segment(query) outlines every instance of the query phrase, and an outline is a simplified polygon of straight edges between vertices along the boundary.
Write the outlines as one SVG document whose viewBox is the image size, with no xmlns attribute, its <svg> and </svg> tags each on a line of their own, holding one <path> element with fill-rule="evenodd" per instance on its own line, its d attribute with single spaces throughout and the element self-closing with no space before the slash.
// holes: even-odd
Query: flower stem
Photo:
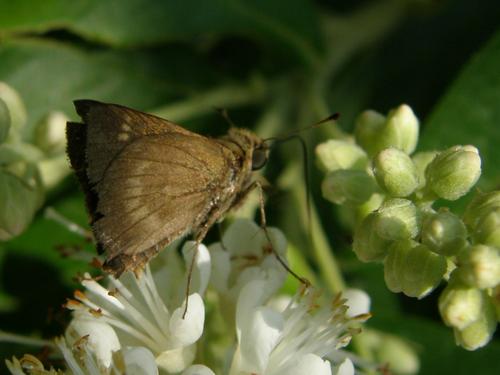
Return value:
<svg viewBox="0 0 500 375">
<path fill-rule="evenodd" d="M 333 255 L 333 251 L 329 244 L 327 237 L 323 229 L 317 212 L 315 206 L 311 203 L 310 210 L 310 218 L 308 212 L 305 188 L 303 183 L 295 183 L 301 180 L 298 164 L 293 164 L 285 171 L 280 179 L 280 185 L 286 187 L 292 191 L 293 199 L 297 205 L 302 228 L 309 228 L 310 243 L 312 244 L 312 253 L 316 264 L 320 271 L 323 280 L 331 293 L 336 293 L 344 289 L 345 285 L 338 263 Z M 307 217 L 309 217 L 310 223 L 308 223 Z"/>
<path fill-rule="evenodd" d="M 0 342 L 6 342 L 16 344 L 34 346 L 43 346 L 56 347 L 52 341 L 41 339 L 29 337 L 17 334 L 6 332 L 0 329 Z"/>
<path fill-rule="evenodd" d="M 181 101 L 154 109 L 152 113 L 160 117 L 166 118 L 172 121 L 181 122 L 208 113 L 213 112 L 215 108 L 220 107 L 227 108 L 252 103 L 261 100 L 265 95 L 268 90 L 267 84 L 262 79 L 254 78 L 246 85 L 230 85 L 215 87 L 217 88 L 196 95 Z"/>
</svg>

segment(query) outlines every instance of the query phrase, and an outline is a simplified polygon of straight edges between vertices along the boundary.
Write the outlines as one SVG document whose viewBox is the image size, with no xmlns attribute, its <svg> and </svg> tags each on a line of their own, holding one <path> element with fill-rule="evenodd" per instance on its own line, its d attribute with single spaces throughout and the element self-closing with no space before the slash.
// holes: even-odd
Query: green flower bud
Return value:
<svg viewBox="0 0 500 375">
<path fill-rule="evenodd" d="M 438 307 L 443 320 L 446 325 L 459 329 L 463 329 L 480 318 L 483 304 L 484 292 L 476 288 L 471 288 L 460 283 L 450 283 L 443 291 L 439 298 Z"/>
<path fill-rule="evenodd" d="M 414 374 L 418 372 L 420 365 L 419 359 L 414 348 L 410 343 L 398 336 L 385 333 L 364 327 L 363 332 L 363 345 L 366 350 L 375 354 L 375 362 L 388 364 L 388 366 L 394 374 L 409 375 Z"/>
<path fill-rule="evenodd" d="M 420 231 L 421 220 L 419 211 L 415 205 L 409 200 L 397 198 L 393 198 L 387 200 L 383 203 L 375 214 L 376 219 L 375 224 L 378 235 L 383 238 L 389 240 L 404 240 L 416 237 Z"/>
<path fill-rule="evenodd" d="M 495 310 L 496 314 L 496 318 L 499 323 L 500 321 L 500 285 L 499 285 L 492 290 L 492 295 L 491 300 Z"/>
<path fill-rule="evenodd" d="M 342 205 L 337 207 L 337 212 L 338 216 L 339 224 L 348 229 L 352 230 L 361 224 L 361 222 L 365 219 L 367 215 L 371 213 L 377 209 L 385 199 L 384 195 L 377 193 L 373 193 L 369 200 L 362 204 L 354 207 L 351 205 Z"/>
<path fill-rule="evenodd" d="M 483 298 L 483 302 L 480 317 L 475 321 L 467 326 L 463 329 L 454 329 L 456 343 L 464 348 L 468 350 L 475 350 L 484 346 L 490 341 L 495 331 L 497 322 L 496 321 L 496 316 L 494 307 L 488 298 Z"/>
<path fill-rule="evenodd" d="M 385 197 L 385 195 L 378 193 L 374 193 L 370 198 L 370 199 L 361 205 L 356 208 L 357 209 L 356 214 L 358 223 L 362 221 L 367 215 L 373 212 L 379 208 L 384 201 Z"/>
<path fill-rule="evenodd" d="M 21 139 L 21 128 L 26 124 L 27 115 L 25 107 L 22 100 L 17 92 L 7 84 L 0 82 L 0 99 L 6 104 L 10 118 L 10 127 L 9 138 L 16 139 Z"/>
<path fill-rule="evenodd" d="M 338 204 L 359 205 L 367 201 L 376 190 L 376 185 L 373 177 L 364 171 L 360 170 L 337 170 L 328 174 L 323 181 L 321 186 L 323 195 L 326 199 L 334 203 Z"/>
<path fill-rule="evenodd" d="M 16 176 L 27 183 L 30 180 L 34 180 L 38 179 L 38 172 L 33 161 L 38 161 L 44 156 L 39 149 L 28 143 L 22 143 L 14 142 L 12 143 L 5 143 L 0 145 L 0 166 L 2 171 Z"/>
<path fill-rule="evenodd" d="M 372 213 L 367 216 L 357 228 L 355 231 L 353 239 L 353 250 L 359 259 L 365 262 L 376 261 L 380 261 L 384 259 L 392 242 L 388 240 L 381 238 L 378 234 L 375 228 L 376 214 Z"/>
<path fill-rule="evenodd" d="M 63 154 L 58 156 L 41 160 L 37 165 L 40 173 L 42 183 L 45 189 L 51 189 L 58 185 L 65 177 L 69 175 L 70 171 L 69 163 L 67 161 L 66 156 L 67 155 Z"/>
<path fill-rule="evenodd" d="M 10 127 L 10 115 L 7 106 L 4 101 L 0 98 L 0 143 L 3 143 L 6 139 L 8 135 Z"/>
<path fill-rule="evenodd" d="M 489 213 L 485 214 L 479 221 L 476 230 L 473 234 L 473 238 L 475 243 L 479 243 L 495 247 L 500 248 L 500 207 L 492 209 Z"/>
<path fill-rule="evenodd" d="M 482 289 L 496 287 L 500 282 L 500 249 L 493 247 L 479 244 L 464 249 L 458 256 L 459 265 L 459 269 L 458 269 L 460 276 L 468 285 Z"/>
<path fill-rule="evenodd" d="M 384 149 L 392 147 L 401 150 L 407 154 L 413 152 L 416 146 L 418 139 L 419 125 L 418 120 L 409 106 L 403 104 L 397 108 L 389 112 L 387 118 L 374 111 L 366 111 L 361 114 L 356 121 L 355 134 L 356 140 L 371 157 Z"/>
<path fill-rule="evenodd" d="M 447 265 L 447 269 L 444 276 L 443 275 L 444 280 L 449 281 L 451 276 L 452 276 L 453 272 L 457 267 L 456 262 L 455 264 L 455 259 L 450 257 L 446 257 Z"/>
<path fill-rule="evenodd" d="M 463 223 L 458 216 L 444 209 L 442 209 L 437 213 L 426 215 L 423 220 L 421 235 L 421 240 L 423 244 L 436 253 L 448 256 L 456 255 L 460 250 L 464 248 L 467 243 L 467 231 Z"/>
<path fill-rule="evenodd" d="M 479 178 L 481 173 L 481 161 L 478 150 L 473 146 L 456 146 L 439 153 L 426 169 L 427 188 L 440 197 L 449 200 L 455 200 L 463 196 L 472 188 Z"/>
<path fill-rule="evenodd" d="M 14 165 L 20 163 L 25 166 L 28 163 L 35 163 L 43 158 L 43 153 L 36 147 L 28 143 L 16 142 L 11 143 L 5 143 L 0 145 L 0 166 L 7 169 L 18 176 L 19 174 L 15 172 L 15 168 Z"/>
<path fill-rule="evenodd" d="M 406 295 L 412 297 L 423 298 L 433 290 L 440 282 L 446 271 L 446 258 L 432 252 L 426 247 L 410 240 L 396 242 L 389 250 L 384 262 L 384 275 L 385 281 L 389 289 L 394 292 L 402 292 Z"/>
<path fill-rule="evenodd" d="M 356 120 L 354 133 L 356 142 L 367 152 L 370 157 L 377 153 L 380 150 L 376 140 L 386 120 L 384 116 L 377 112 L 372 110 L 368 110 L 361 113 Z"/>
<path fill-rule="evenodd" d="M 12 174 L 0 171 L 0 240 L 8 240 L 18 235 L 25 230 L 33 218 L 36 210 L 40 204 L 41 189 L 39 183 L 28 178 L 22 179 Z"/>
<path fill-rule="evenodd" d="M 66 124 L 68 119 L 64 113 L 60 112 L 52 112 L 46 116 L 36 125 L 35 132 L 35 137 L 34 141 L 35 145 L 45 152 L 51 154 L 60 153 L 64 152 L 66 145 Z"/>
<path fill-rule="evenodd" d="M 393 335 L 384 335 L 383 339 L 380 344 L 377 351 L 377 358 L 380 363 L 388 363 L 391 370 L 391 373 L 403 375 L 409 375 L 418 373 L 420 366 L 419 358 L 414 348 L 409 343 L 397 336 Z"/>
<path fill-rule="evenodd" d="M 499 190 L 486 193 L 480 193 L 476 194 L 465 210 L 463 217 L 463 221 L 471 231 L 475 230 L 479 221 L 488 213 L 493 209 L 500 208 L 500 191 Z"/>
<path fill-rule="evenodd" d="M 373 170 L 377 181 L 382 188 L 386 190 L 388 194 L 394 197 L 405 197 L 411 194 L 418 187 L 418 177 L 416 168 L 409 156 L 402 151 L 394 148 L 389 148 L 378 153 L 373 162 Z"/>
<path fill-rule="evenodd" d="M 326 172 L 330 172 L 342 169 L 364 169 L 368 164 L 368 159 L 366 153 L 357 145 L 351 142 L 336 140 L 329 140 L 318 145 L 315 150 L 319 167 Z"/>
<path fill-rule="evenodd" d="M 407 154 L 411 154 L 415 149 L 418 141 L 419 129 L 419 122 L 411 108 L 407 104 L 402 104 L 397 108 L 390 111 L 387 117 L 383 132 L 380 134 L 382 142 L 386 144 L 386 147 L 394 147 L 401 150 Z"/>
<path fill-rule="evenodd" d="M 418 181 L 418 189 L 422 189 L 426 184 L 425 171 L 427 167 L 432 161 L 438 153 L 437 151 L 429 151 L 427 152 L 419 152 L 412 156 L 412 160 L 415 166 L 417 171 Z"/>
</svg>

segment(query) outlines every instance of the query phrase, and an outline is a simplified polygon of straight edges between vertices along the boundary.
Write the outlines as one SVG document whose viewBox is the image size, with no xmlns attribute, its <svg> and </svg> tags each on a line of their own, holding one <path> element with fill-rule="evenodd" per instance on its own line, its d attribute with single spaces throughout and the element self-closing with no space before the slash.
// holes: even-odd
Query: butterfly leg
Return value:
<svg viewBox="0 0 500 375">
<path fill-rule="evenodd" d="M 190 294 L 190 290 L 192 281 L 192 277 L 194 269 L 194 265 L 195 265 L 199 247 L 202 241 L 205 237 L 210 227 L 209 225 L 205 224 L 202 228 L 200 232 L 197 233 L 195 239 L 195 247 L 193 251 L 193 255 L 188 269 L 185 297 L 186 302 L 182 317 L 184 319 L 186 315 L 188 308 L 188 299 Z"/>
<path fill-rule="evenodd" d="M 194 272 L 194 267 L 198 253 L 198 249 L 201 242 L 202 241 L 197 239 L 195 243 L 195 249 L 194 247 L 192 258 L 189 267 L 188 271 L 186 284 L 185 301 L 185 307 L 183 312 L 182 319 L 184 319 L 187 313 L 188 308 L 188 304 L 192 280 L 193 270 Z"/>
<path fill-rule="evenodd" d="M 265 210 L 265 204 L 264 199 L 263 188 L 262 184 L 258 181 L 254 181 L 250 186 L 248 190 L 249 191 L 253 190 L 254 188 L 258 189 L 259 193 L 260 212 L 261 220 L 261 227 L 265 234 L 267 240 L 270 246 L 270 249 L 278 261 L 283 267 L 283 268 L 300 282 L 305 285 L 309 287 L 310 283 L 306 278 L 300 276 L 296 273 L 290 268 L 282 257 L 278 254 L 274 248 L 270 235 L 267 229 Z"/>
</svg>

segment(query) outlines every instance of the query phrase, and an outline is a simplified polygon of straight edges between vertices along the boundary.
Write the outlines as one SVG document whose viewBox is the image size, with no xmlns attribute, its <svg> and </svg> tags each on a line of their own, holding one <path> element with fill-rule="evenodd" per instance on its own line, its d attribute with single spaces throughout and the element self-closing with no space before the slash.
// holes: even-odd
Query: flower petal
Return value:
<svg viewBox="0 0 500 375">
<path fill-rule="evenodd" d="M 274 249 L 279 255 L 284 256 L 286 252 L 288 244 L 286 238 L 282 232 L 279 229 L 275 228 L 268 228 L 267 230 L 271 239 Z M 268 242 L 266 236 L 264 244 Z M 264 234 L 263 232 L 264 236 L 265 238 L 265 232 Z"/>
<path fill-rule="evenodd" d="M 312 374 L 317 375 L 332 375 L 330 362 L 328 360 L 324 360 L 320 357 L 314 354 L 310 353 L 296 359 L 296 365 L 291 367 L 287 367 L 283 370 L 278 372 L 273 372 L 273 375 L 308 375 Z"/>
<path fill-rule="evenodd" d="M 253 311 L 248 320 L 241 325 L 240 353 L 241 358 L 240 369 L 250 373 L 262 373 L 267 365 L 271 352 L 279 341 L 284 324 L 283 318 L 281 314 L 268 307 L 259 307 Z"/>
<path fill-rule="evenodd" d="M 351 288 L 344 291 L 343 295 L 347 300 L 346 304 L 349 308 L 346 314 L 348 317 L 352 317 L 363 314 L 369 313 L 370 307 L 370 298 L 368 294 L 362 290 L 358 289 Z"/>
<path fill-rule="evenodd" d="M 352 362 L 349 358 L 345 358 L 336 368 L 335 375 L 354 375 L 355 371 L 354 366 Z"/>
<path fill-rule="evenodd" d="M 280 264 L 279 269 L 274 268 L 250 267 L 245 268 L 238 276 L 235 283 L 230 289 L 229 296 L 234 300 L 238 299 L 244 287 L 252 281 L 260 280 L 266 284 L 265 288 L 259 291 L 262 295 L 256 305 L 264 303 L 282 287 L 287 275 L 286 271 Z"/>
<path fill-rule="evenodd" d="M 186 369 L 182 374 L 183 375 L 215 375 L 215 373 L 209 368 L 203 365 L 200 365 L 196 364 L 198 365 L 193 365 Z"/>
<path fill-rule="evenodd" d="M 231 269 L 231 265 L 230 256 L 229 252 L 223 250 L 220 244 L 217 243 L 209 247 L 209 251 L 212 259 L 211 283 L 218 293 L 226 293 L 228 289 L 228 281 Z"/>
<path fill-rule="evenodd" d="M 195 357 L 196 351 L 196 345 L 191 345 L 186 347 L 181 347 L 176 349 L 164 351 L 157 356 L 156 360 L 157 366 L 168 373 L 178 373 L 182 371 L 188 367 L 193 361 Z"/>
<path fill-rule="evenodd" d="M 156 364 L 154 355 L 149 350 L 144 347 L 126 347 L 122 349 L 122 353 L 125 365 L 126 372 L 127 374 L 142 375 L 158 375 L 158 368 Z"/>
<path fill-rule="evenodd" d="M 256 235 L 262 231 L 256 223 L 248 219 L 237 219 L 231 224 L 225 232 L 222 241 L 224 247 L 228 249 L 232 256 L 245 255 L 253 255 L 261 256 L 261 243 L 256 240 Z"/>
<path fill-rule="evenodd" d="M 264 304 L 267 293 L 266 292 L 266 280 L 257 279 L 249 282 L 242 289 L 238 298 L 236 309 L 236 329 L 239 342 L 241 333 L 251 319 L 255 308 Z"/>
<path fill-rule="evenodd" d="M 112 327 L 108 324 L 100 321 L 97 319 L 89 318 L 82 315 L 74 318 L 66 329 L 65 335 L 69 345 L 71 345 L 83 337 L 88 335 L 88 347 L 91 348 L 100 364 L 107 368 L 111 365 L 113 352 L 120 349 L 120 343 L 116 334 Z"/>
<path fill-rule="evenodd" d="M 183 318 L 185 307 L 185 303 L 174 311 L 171 317 L 169 324 L 170 331 L 174 342 L 175 341 L 181 346 L 187 346 L 197 341 L 203 332 L 205 313 L 203 301 L 201 297 L 197 292 L 189 296 L 188 301 L 188 308 L 185 317 Z"/>
<path fill-rule="evenodd" d="M 7 359 L 5 362 L 8 369 L 12 375 L 25 375 L 25 374 L 22 368 L 19 360 L 15 357 L 13 357 L 11 362 Z"/>
<path fill-rule="evenodd" d="M 210 255 L 206 246 L 202 244 L 198 244 L 198 251 L 195 262 L 195 265 L 192 276 L 192 286 L 191 290 L 202 294 L 205 292 L 208 282 L 210 278 L 211 266 L 211 262 Z M 191 263 L 196 244 L 196 242 L 192 241 L 187 241 L 183 247 L 182 252 L 188 269 Z"/>
</svg>

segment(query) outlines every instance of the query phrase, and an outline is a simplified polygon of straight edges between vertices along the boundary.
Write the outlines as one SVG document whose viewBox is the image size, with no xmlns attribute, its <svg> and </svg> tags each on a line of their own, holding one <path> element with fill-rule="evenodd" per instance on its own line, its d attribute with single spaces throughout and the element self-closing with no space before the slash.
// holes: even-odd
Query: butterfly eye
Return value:
<svg viewBox="0 0 500 375">
<path fill-rule="evenodd" d="M 266 163 L 268 159 L 268 150 L 263 148 L 256 148 L 253 153 L 252 158 L 252 170 L 258 170 L 262 168 Z"/>
</svg>

